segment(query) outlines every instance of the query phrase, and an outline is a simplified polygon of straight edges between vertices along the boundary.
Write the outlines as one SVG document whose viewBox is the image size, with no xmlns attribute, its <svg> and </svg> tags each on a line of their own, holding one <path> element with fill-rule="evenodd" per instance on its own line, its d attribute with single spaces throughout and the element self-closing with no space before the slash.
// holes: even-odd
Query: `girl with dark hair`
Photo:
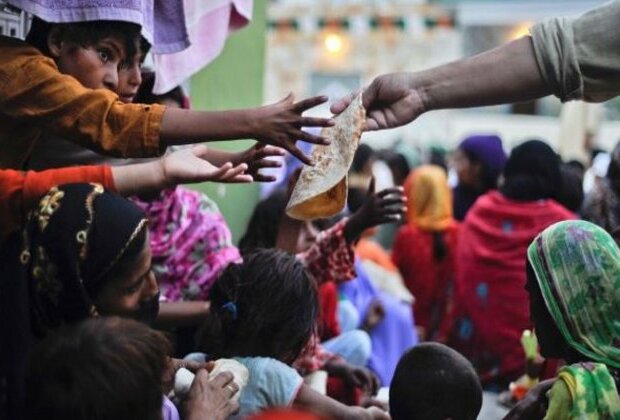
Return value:
<svg viewBox="0 0 620 420">
<path fill-rule="evenodd" d="M 525 360 L 520 342 L 522 331 L 532 327 L 527 310 L 527 296 L 525 292 L 525 255 L 527 247 L 537 234 L 551 224 L 563 220 L 574 219 L 575 215 L 560 205 L 554 200 L 561 189 L 560 159 L 549 146 L 539 140 L 530 140 L 513 149 L 504 171 L 504 182 L 498 191 L 492 191 L 480 197 L 471 209 L 461 227 L 456 258 L 457 274 L 455 283 L 454 304 L 454 324 L 445 326 L 450 332 L 449 344 L 470 359 L 480 375 L 484 385 L 505 387 L 525 371 Z"/>
<path fill-rule="evenodd" d="M 304 266 L 295 256 L 277 250 L 257 250 L 244 257 L 244 263 L 229 265 L 215 284 L 211 293 L 211 310 L 198 336 L 201 349 L 214 358 L 233 358 L 246 366 L 250 373 L 249 383 L 241 392 L 239 400 L 240 410 L 235 418 L 240 418 L 270 407 L 295 407 L 315 412 L 329 418 L 388 419 L 387 414 L 375 408 L 348 407 L 315 391 L 303 382 L 303 378 L 290 365 L 302 354 L 316 327 L 318 308 L 316 284 L 310 277 Z"/>
<path fill-rule="evenodd" d="M 25 358 L 32 344 L 65 324 L 71 324 L 90 317 L 116 315 L 132 318 L 148 323 L 154 322 L 159 310 L 159 287 L 151 268 L 151 251 L 148 240 L 147 221 L 142 211 L 129 201 L 107 191 L 100 184 L 68 184 L 52 188 L 31 213 L 22 232 L 16 233 L 4 246 L 0 258 L 3 282 L 0 283 L 0 307 L 3 323 L 1 332 L 6 340 L 0 350 L 0 376 L 8 385 L 9 397 L 0 400 L 9 404 L 7 408 L 0 404 L 0 409 L 7 409 L 9 413 L 19 413 L 23 403 L 23 379 Z"/>
<path fill-rule="evenodd" d="M 427 165 L 418 168 L 411 173 L 405 182 L 405 193 L 407 197 L 407 223 L 398 230 L 394 243 L 392 256 L 402 275 L 406 286 L 415 297 L 413 308 L 417 325 L 423 327 L 425 340 L 439 340 L 439 328 L 447 313 L 452 291 L 455 272 L 455 257 L 458 240 L 459 224 L 452 218 L 452 197 L 445 172 L 442 168 L 432 165 Z"/>
<path fill-rule="evenodd" d="M 495 135 L 477 135 L 469 137 L 462 141 L 454 153 L 453 162 L 458 179 L 458 185 L 453 189 L 454 203 L 454 218 L 459 221 L 464 220 L 467 213 L 478 197 L 489 191 L 497 188 L 498 179 L 506 162 L 506 156 L 503 150 L 501 139 Z"/>
</svg>

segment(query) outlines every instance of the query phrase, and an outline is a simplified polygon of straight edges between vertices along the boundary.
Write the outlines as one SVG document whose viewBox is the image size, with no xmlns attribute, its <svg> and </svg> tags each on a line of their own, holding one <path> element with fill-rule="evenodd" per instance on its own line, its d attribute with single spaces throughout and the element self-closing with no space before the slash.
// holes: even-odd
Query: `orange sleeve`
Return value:
<svg viewBox="0 0 620 420">
<path fill-rule="evenodd" d="M 35 124 L 46 130 L 87 147 L 110 155 L 122 157 L 148 157 L 161 155 L 162 149 L 159 136 L 161 121 L 166 108 L 161 105 L 126 104 L 119 100 L 116 94 L 105 89 L 88 89 L 71 76 L 60 73 L 53 60 L 40 54 L 37 50 L 23 43 L 17 46 L 3 47 L 3 54 L 10 55 L 2 60 L 3 69 L 0 73 L 0 112 L 17 121 L 29 124 Z"/>
<path fill-rule="evenodd" d="M 52 187 L 59 184 L 81 182 L 87 183 L 92 182 L 100 183 L 109 190 L 116 191 L 110 166 L 82 166 L 76 167 L 54 169 L 38 172 L 31 171 L 25 172 L 10 170 L 0 170 L 0 244 L 13 231 L 21 226 L 27 212 L 33 208 L 41 197 Z"/>
</svg>

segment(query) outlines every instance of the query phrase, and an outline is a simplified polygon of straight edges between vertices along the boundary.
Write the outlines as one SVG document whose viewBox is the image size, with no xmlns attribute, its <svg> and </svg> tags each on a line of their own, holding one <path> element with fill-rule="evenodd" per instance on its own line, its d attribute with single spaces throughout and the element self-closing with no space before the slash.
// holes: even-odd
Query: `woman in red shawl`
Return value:
<svg viewBox="0 0 620 420">
<path fill-rule="evenodd" d="M 418 168 L 409 175 L 404 184 L 405 193 L 408 200 L 407 209 L 407 223 L 398 230 L 393 246 L 393 261 L 398 266 L 407 287 L 415 297 L 414 310 L 416 324 L 423 328 L 425 340 L 444 340 L 438 334 L 438 329 L 448 309 L 455 271 L 454 263 L 458 237 L 458 223 L 453 219 L 452 200 L 452 193 L 448 185 L 446 173 L 440 166 L 426 165 Z"/>
<path fill-rule="evenodd" d="M 533 140 L 524 143 L 513 150 L 504 170 L 505 181 L 498 191 L 492 191 L 480 197 L 468 213 L 461 227 L 458 251 L 456 260 L 458 268 L 455 286 L 455 305 L 454 322 L 451 327 L 449 344 L 470 359 L 487 387 L 503 387 L 523 373 L 525 366 L 525 358 L 520 342 L 522 331 L 532 327 L 529 317 L 528 297 L 525 287 L 526 276 L 525 265 L 527 248 L 536 235 L 550 225 L 561 220 L 574 219 L 575 215 L 554 201 L 561 188 L 560 160 L 550 147 L 541 141 Z"/>
</svg>

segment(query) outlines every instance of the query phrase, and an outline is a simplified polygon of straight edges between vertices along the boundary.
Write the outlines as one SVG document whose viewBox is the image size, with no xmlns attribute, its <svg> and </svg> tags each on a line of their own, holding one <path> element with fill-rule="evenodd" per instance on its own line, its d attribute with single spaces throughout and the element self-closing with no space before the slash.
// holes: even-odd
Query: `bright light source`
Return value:
<svg viewBox="0 0 620 420">
<path fill-rule="evenodd" d="M 331 33 L 326 35 L 324 42 L 325 47 L 329 53 L 336 54 L 340 52 L 343 48 L 344 43 L 341 35 L 335 33 Z"/>
<path fill-rule="evenodd" d="M 529 31 L 530 27 L 534 24 L 531 22 L 524 22 L 515 26 L 510 32 L 508 36 L 508 41 L 513 40 L 520 38 L 529 34 Z"/>
</svg>

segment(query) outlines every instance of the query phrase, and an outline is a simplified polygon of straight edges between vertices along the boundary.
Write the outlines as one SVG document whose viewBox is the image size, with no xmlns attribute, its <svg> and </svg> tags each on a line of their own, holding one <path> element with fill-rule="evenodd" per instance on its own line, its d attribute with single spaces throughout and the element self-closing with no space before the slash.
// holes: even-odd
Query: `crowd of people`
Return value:
<svg viewBox="0 0 620 420">
<path fill-rule="evenodd" d="M 191 419 L 262 418 L 475 419 L 481 410 L 483 389 L 500 392 L 510 388 L 525 375 L 533 379 L 525 394 L 515 397 L 508 419 L 620 418 L 620 144 L 612 151 L 608 169 L 584 195 L 582 163 L 564 162 L 546 142 L 531 138 L 506 153 L 502 140 L 496 135 L 470 135 L 447 157 L 438 149 L 428 153 L 401 142 L 383 151 L 360 144 L 350 171 L 346 209 L 334 218 L 301 222 L 286 215 L 285 208 L 299 173 L 289 164 L 284 178 L 257 204 L 237 248 L 225 218 L 209 196 L 181 185 L 198 182 L 244 183 L 277 181 L 263 169 L 281 167 L 281 156 L 300 165 L 313 164 L 301 144 L 330 144 L 312 128 L 334 126 L 334 118 L 307 117 L 304 112 L 328 100 L 320 96 L 295 102 L 291 95 L 276 103 L 252 109 L 211 112 L 193 111 L 181 87 L 155 95 L 154 74 L 141 68 L 150 45 L 137 22 L 110 20 L 48 22 L 35 15 L 26 40 L 0 37 L 0 331 L 0 419 Z M 362 93 L 368 131 L 400 126 L 433 109 L 513 102 L 553 94 L 564 100 L 600 101 L 620 95 L 618 50 L 620 1 L 616 0 L 574 19 L 553 19 L 534 25 L 530 35 L 477 56 L 424 71 L 378 76 Z M 249 138 L 258 141 L 250 149 L 233 153 L 194 143 Z M 232 371 L 213 373 L 215 361 L 232 358 L 250 374 L 241 385 Z M 535 375 L 523 347 L 523 332 L 534 328 L 538 341 Z M 180 371 L 194 372 L 187 392 L 177 392 Z M 334 115 L 343 112 L 354 94 L 331 104 Z"/>
</svg>

